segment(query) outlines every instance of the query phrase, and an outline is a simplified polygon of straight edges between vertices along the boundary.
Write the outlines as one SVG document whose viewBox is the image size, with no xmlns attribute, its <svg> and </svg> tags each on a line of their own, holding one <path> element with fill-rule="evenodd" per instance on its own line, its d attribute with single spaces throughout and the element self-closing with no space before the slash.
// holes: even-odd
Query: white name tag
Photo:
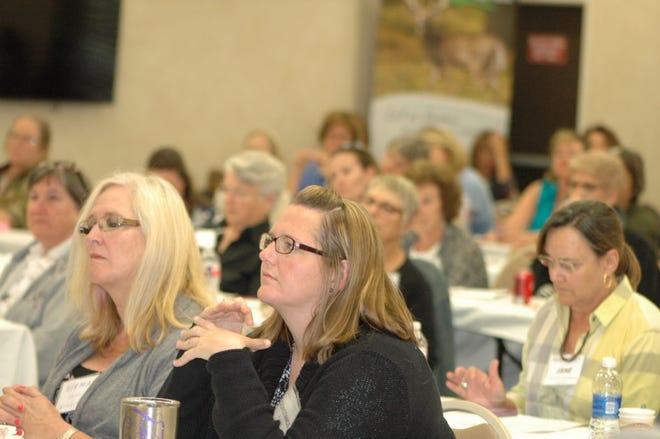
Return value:
<svg viewBox="0 0 660 439">
<path fill-rule="evenodd" d="M 67 413 L 75 410 L 76 406 L 83 395 L 99 375 L 99 373 L 94 374 L 66 381 L 62 383 L 56 403 L 56 407 L 60 413 Z"/>
<path fill-rule="evenodd" d="M 555 386 L 572 386 L 576 385 L 581 373 L 585 357 L 584 355 L 578 355 L 573 361 L 569 362 L 563 360 L 559 354 L 552 354 L 546 375 L 542 385 Z"/>
</svg>

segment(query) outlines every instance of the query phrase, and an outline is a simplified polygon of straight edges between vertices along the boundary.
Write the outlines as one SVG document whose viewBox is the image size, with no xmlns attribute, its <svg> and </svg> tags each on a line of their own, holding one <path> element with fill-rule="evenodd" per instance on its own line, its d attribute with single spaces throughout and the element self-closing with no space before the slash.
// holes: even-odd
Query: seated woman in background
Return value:
<svg viewBox="0 0 660 439">
<path fill-rule="evenodd" d="M 127 173 L 108 178 L 98 184 L 83 207 L 77 235 L 73 239 L 67 274 L 67 285 L 78 326 L 68 337 L 42 390 L 18 385 L 5 389 L 0 401 L 0 421 L 22 427 L 27 438 L 61 437 L 116 439 L 119 435 L 120 400 L 129 396 L 156 396 L 171 369 L 179 327 L 189 326 L 194 315 L 213 302 L 204 285 L 200 255 L 189 219 L 181 198 L 171 185 L 159 178 Z"/>
<path fill-rule="evenodd" d="M 361 144 L 353 144 L 340 148 L 331 154 L 329 158 L 327 167 L 328 175 L 328 186 L 337 192 L 343 197 L 352 201 L 361 202 L 364 197 L 368 184 L 378 173 L 378 169 L 376 161 L 370 153 L 362 148 Z"/>
<path fill-rule="evenodd" d="M 244 150 L 250 150 L 261 151 L 271 155 L 278 159 L 281 159 L 277 145 L 272 136 L 263 130 L 251 130 L 246 136 L 242 145 Z"/>
<path fill-rule="evenodd" d="M 623 190 L 619 198 L 619 205 L 625 213 L 626 225 L 632 230 L 639 234 L 646 239 L 657 253 L 660 248 L 660 216 L 655 208 L 649 205 L 641 204 L 639 198 L 645 188 L 645 177 L 644 164 L 641 155 L 629 149 L 623 149 L 619 151 L 619 156 L 623 162 L 626 172 L 626 176 Z"/>
<path fill-rule="evenodd" d="M 420 322 L 422 331 L 428 342 L 428 357 L 429 365 L 433 369 L 438 360 L 435 319 L 431 289 L 428 283 L 421 273 L 413 264 L 401 246 L 401 239 L 407 231 L 411 219 L 417 211 L 418 201 L 416 188 L 411 182 L 403 177 L 385 174 L 374 178 L 369 184 L 363 204 L 373 220 L 383 244 L 385 259 L 385 269 L 393 283 L 400 289 L 408 307 L 414 318 Z"/>
<path fill-rule="evenodd" d="M 495 131 L 486 130 L 479 134 L 475 140 L 472 147 L 471 158 L 471 166 L 478 171 L 489 184 L 494 201 L 512 199 L 517 195 L 517 191 L 509 158 L 509 145 L 501 134 Z"/>
<path fill-rule="evenodd" d="M 616 134 L 609 128 L 603 125 L 597 124 L 586 129 L 583 135 L 584 142 L 587 150 L 607 151 L 622 146 Z"/>
<path fill-rule="evenodd" d="M 404 136 L 396 138 L 389 142 L 387 148 L 386 152 L 382 159 L 380 164 L 381 172 L 389 174 L 400 175 L 404 175 L 405 171 L 409 168 L 411 164 L 418 160 L 429 160 L 429 149 L 427 144 L 423 141 L 415 136 Z"/>
<path fill-rule="evenodd" d="M 6 138 L 5 149 L 8 162 L 0 167 L 0 224 L 5 227 L 26 228 L 26 208 L 28 193 L 28 182 L 29 174 L 36 165 L 47 158 L 50 139 L 50 129 L 48 123 L 39 117 L 32 115 L 23 115 L 14 120 Z"/>
<path fill-rule="evenodd" d="M 326 185 L 325 174 L 326 161 L 329 155 L 342 146 L 350 143 L 359 142 L 366 148 L 368 144 L 368 138 L 366 124 L 363 118 L 357 114 L 340 111 L 336 111 L 325 116 L 318 134 L 318 140 L 321 148 L 311 149 L 303 149 L 297 152 L 289 178 L 289 192 L 293 194 L 305 187 L 311 185 L 318 185 L 322 186 Z"/>
<path fill-rule="evenodd" d="M 178 347 L 184 351 L 161 394 L 181 401 L 186 410 L 180 411 L 178 438 L 220 437 L 227 438 L 302 437 L 329 438 L 347 437 L 382 438 L 454 437 L 443 416 L 439 393 L 431 372 L 414 339 L 412 319 L 401 294 L 391 282 L 385 270 L 382 244 L 366 210 L 328 189 L 312 186 L 298 193 L 270 231 L 261 239 L 262 281 L 258 296 L 276 311 L 247 338 L 239 332 L 244 321 L 252 323 L 249 309 L 239 302 L 223 302 L 204 311 L 192 329 L 182 332 Z M 196 406 L 206 409 L 214 399 L 213 410 L 205 409 L 204 413 L 212 418 L 203 423 Z M 207 434 L 211 424 L 216 435 Z M 190 382 L 198 385 L 191 390 Z M 209 361 L 190 361 L 196 358 Z"/>
<path fill-rule="evenodd" d="M 66 302 L 65 273 L 71 244 L 71 236 L 78 221 L 79 212 L 89 193 L 90 187 L 87 180 L 74 164 L 61 162 L 49 163 L 43 162 L 32 171 L 28 183 L 27 224 L 36 241 L 15 253 L 0 277 L 0 317 L 28 326 L 31 330 L 36 346 L 39 375 L 39 383 L 43 385 L 57 355 L 73 325 L 72 319 L 67 315 Z"/>
<path fill-rule="evenodd" d="M 220 225 L 220 232 L 218 238 L 218 250 L 222 267 L 222 273 L 219 287 L 220 291 L 255 296 L 259 287 L 260 279 L 259 241 L 262 234 L 270 229 L 269 215 L 284 189 L 285 181 L 285 170 L 283 164 L 271 155 L 260 151 L 244 151 L 228 158 L 225 164 L 223 188 L 223 209 L 224 219 Z"/>
<path fill-rule="evenodd" d="M 479 246 L 473 237 L 453 223 L 460 209 L 461 197 L 461 187 L 452 170 L 445 166 L 424 161 L 416 161 L 404 175 L 417 186 L 419 201 L 419 209 L 411 223 L 412 234 L 407 235 L 405 245 L 409 250 L 409 257 L 425 260 L 442 270 L 451 286 L 462 286 L 482 288 L 488 287 L 488 280 L 484 258 Z"/>
<path fill-rule="evenodd" d="M 599 201 L 576 201 L 553 213 L 540 234 L 537 248 L 540 261 L 549 268 L 556 295 L 539 309 L 530 328 L 523 351 L 523 367 L 518 384 L 507 393 L 497 372 L 497 361 L 493 360 L 487 374 L 473 367 L 467 369 L 460 367 L 448 375 L 447 385 L 461 397 L 496 410 L 511 410 L 535 416 L 587 422 L 590 418 L 592 405 L 592 381 L 604 357 L 614 357 L 623 382 L 622 406 L 660 409 L 660 370 L 657 366 L 657 354 L 660 350 L 660 310 L 647 299 L 634 291 L 639 279 L 639 266 L 635 257 L 624 241 L 621 221 L 614 209 Z"/>
<path fill-rule="evenodd" d="M 549 142 L 549 151 L 551 163 L 551 168 L 543 179 L 534 181 L 525 188 L 509 216 L 498 225 L 496 239 L 519 246 L 535 242 L 538 232 L 552 213 L 566 197 L 567 191 L 567 179 L 569 171 L 569 163 L 571 158 L 585 149 L 580 137 L 571 129 L 558 129 L 552 135 Z"/>
<path fill-rule="evenodd" d="M 214 207 L 211 205 L 204 206 L 198 203 L 197 196 L 194 190 L 192 182 L 181 153 L 177 149 L 170 147 L 162 147 L 153 152 L 148 159 L 146 168 L 148 174 L 158 176 L 164 179 L 173 185 L 182 198 L 195 228 L 204 227 L 212 227 L 216 223 Z"/>
<path fill-rule="evenodd" d="M 485 234 L 493 229 L 495 214 L 493 200 L 488 184 L 484 179 L 474 168 L 467 166 L 468 162 L 464 147 L 452 133 L 445 129 L 430 127 L 420 131 L 419 138 L 428 144 L 429 152 L 429 159 L 432 163 L 445 164 L 453 171 L 459 180 L 467 206 L 467 228 L 471 234 Z"/>
</svg>

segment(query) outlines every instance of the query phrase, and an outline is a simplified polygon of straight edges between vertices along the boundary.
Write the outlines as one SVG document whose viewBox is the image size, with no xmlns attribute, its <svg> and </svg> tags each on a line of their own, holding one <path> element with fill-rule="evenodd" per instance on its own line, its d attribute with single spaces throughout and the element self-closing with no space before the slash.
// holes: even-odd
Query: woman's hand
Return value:
<svg viewBox="0 0 660 439">
<path fill-rule="evenodd" d="M 194 318 L 195 327 L 182 331 L 179 340 L 176 345 L 177 348 L 185 351 L 182 356 L 172 362 L 175 367 L 183 366 L 193 359 L 197 358 L 208 360 L 213 354 L 227 350 L 249 348 L 253 351 L 265 349 L 270 347 L 270 340 L 266 339 L 255 339 L 244 336 L 238 333 L 217 326 L 213 323 L 198 316 Z"/>
<path fill-rule="evenodd" d="M 498 373 L 499 360 L 492 360 L 490 364 L 488 374 L 475 367 L 471 367 L 467 369 L 459 367 L 453 372 L 447 372 L 447 387 L 462 398 L 479 404 L 485 407 L 492 408 L 504 408 L 508 406 L 503 383 Z"/>
<path fill-rule="evenodd" d="M 28 387 L 20 385 L 3 388 L 3 394 L 0 398 L 0 422 L 14 425 L 25 432 L 26 437 L 40 438 L 57 437 L 65 432 L 70 426 L 62 418 L 55 406 L 35 387 Z"/>
<path fill-rule="evenodd" d="M 206 307 L 199 316 L 203 319 L 210 322 L 216 326 L 239 334 L 242 333 L 243 325 L 254 326 L 252 311 L 246 303 L 244 299 L 239 297 L 235 299 L 225 299 L 213 305 Z"/>
</svg>

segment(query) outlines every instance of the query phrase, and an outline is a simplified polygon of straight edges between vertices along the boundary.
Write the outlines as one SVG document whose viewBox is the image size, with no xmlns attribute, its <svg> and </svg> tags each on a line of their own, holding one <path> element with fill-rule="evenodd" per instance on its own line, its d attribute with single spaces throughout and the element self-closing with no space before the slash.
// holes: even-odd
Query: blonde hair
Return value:
<svg viewBox="0 0 660 439">
<path fill-rule="evenodd" d="M 434 148 L 440 148 L 444 151 L 448 158 L 447 164 L 452 170 L 456 174 L 460 173 L 468 164 L 467 155 L 463 146 L 453 134 L 447 130 L 432 127 L 428 127 L 421 130 L 419 134 L 420 139 L 428 145 L 429 149 Z"/>
<path fill-rule="evenodd" d="M 323 243 L 323 268 L 320 274 L 323 281 L 324 294 L 306 330 L 303 354 L 305 361 L 316 361 L 322 364 L 333 354 L 337 346 L 357 338 L 361 330 L 361 325 L 366 325 L 405 340 L 414 340 L 412 324 L 412 318 L 401 293 L 390 280 L 385 270 L 382 243 L 369 215 L 363 207 L 356 203 L 342 198 L 334 191 L 317 186 L 310 186 L 297 193 L 291 204 L 309 208 L 324 213 L 320 229 L 315 232 L 317 241 Z M 283 319 L 276 311 L 255 331 L 254 336 L 270 338 L 273 342 L 279 339 L 291 340 Z M 340 288 L 343 260 L 348 264 L 348 277 L 344 287 Z"/>
<path fill-rule="evenodd" d="M 74 234 L 71 246 L 71 253 L 67 271 L 67 285 L 73 307 L 82 320 L 81 339 L 90 340 L 97 350 L 107 346 L 120 331 L 122 323 L 129 338 L 130 349 L 141 352 L 160 343 L 168 332 L 168 326 L 183 327 L 190 322 L 182 322 L 175 312 L 175 302 L 179 296 L 187 296 L 202 306 L 210 305 L 213 300 L 203 282 L 201 259 L 190 220 L 182 199 L 173 187 L 161 178 L 130 173 L 121 173 L 101 181 L 94 189 L 81 211 L 80 220 L 86 220 L 98 197 L 108 188 L 117 186 L 126 188 L 130 193 L 140 229 L 145 239 L 145 250 L 130 290 L 122 322 L 108 293 L 90 282 L 88 257 L 85 246 L 85 235 Z"/>
<path fill-rule="evenodd" d="M 573 157 L 569 163 L 571 173 L 578 172 L 582 172 L 590 175 L 596 178 L 600 183 L 603 189 L 610 195 L 614 192 L 619 193 L 623 190 L 625 184 L 626 172 L 623 162 L 619 156 L 607 152 L 599 151 L 586 151 Z"/>
</svg>

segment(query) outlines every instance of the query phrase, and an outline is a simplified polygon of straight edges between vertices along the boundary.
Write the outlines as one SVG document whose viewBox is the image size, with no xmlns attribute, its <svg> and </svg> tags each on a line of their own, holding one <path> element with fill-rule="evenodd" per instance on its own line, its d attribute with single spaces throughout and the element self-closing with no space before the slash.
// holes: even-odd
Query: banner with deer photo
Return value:
<svg viewBox="0 0 660 439">
<path fill-rule="evenodd" d="M 450 129 L 468 150 L 478 133 L 486 129 L 494 129 L 506 135 L 508 131 L 513 72 L 514 4 L 509 0 L 383 0 L 379 24 L 370 113 L 370 129 L 372 150 L 377 157 L 382 157 L 389 142 L 400 135 L 411 134 L 423 127 L 434 126 Z"/>
</svg>

